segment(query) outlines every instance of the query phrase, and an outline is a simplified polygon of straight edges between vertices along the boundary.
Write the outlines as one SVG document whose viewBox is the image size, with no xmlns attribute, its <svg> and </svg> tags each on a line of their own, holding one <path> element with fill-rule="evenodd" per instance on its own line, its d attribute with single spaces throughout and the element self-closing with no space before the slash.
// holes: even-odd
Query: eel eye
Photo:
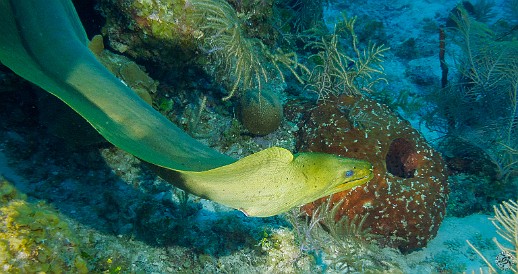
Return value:
<svg viewBox="0 0 518 274">
<path fill-rule="evenodd" d="M 350 177 L 354 175 L 354 171 L 352 170 L 347 170 L 345 173 L 345 177 Z"/>
</svg>

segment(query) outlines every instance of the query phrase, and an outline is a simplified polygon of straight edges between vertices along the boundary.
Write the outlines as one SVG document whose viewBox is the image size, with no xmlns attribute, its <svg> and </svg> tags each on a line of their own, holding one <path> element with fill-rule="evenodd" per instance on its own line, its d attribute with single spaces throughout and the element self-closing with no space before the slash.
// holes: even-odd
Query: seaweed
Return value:
<svg viewBox="0 0 518 274">
<path fill-rule="evenodd" d="M 292 209 L 286 216 L 294 228 L 295 235 L 302 251 L 311 254 L 316 257 L 317 261 L 336 271 L 343 272 L 348 272 L 377 273 L 385 271 L 397 271 L 398 267 L 386 261 L 381 250 L 375 242 L 380 236 L 370 233 L 370 229 L 363 225 L 369 214 L 357 215 L 353 218 L 343 217 L 339 217 L 338 213 L 343 204 L 344 200 L 335 204 L 331 203 L 331 196 L 323 203 L 309 216 L 304 212 L 299 209 Z"/>
<path fill-rule="evenodd" d="M 259 39 L 250 37 L 246 34 L 244 26 L 251 19 L 252 13 L 239 13 L 227 2 L 223 0 L 212 1 L 208 0 L 193 0 L 194 13 L 193 19 L 203 34 L 201 38 L 205 53 L 213 57 L 211 62 L 215 67 L 213 74 L 220 80 L 229 84 L 229 94 L 222 99 L 227 100 L 233 97 L 237 90 L 246 90 L 256 88 L 260 91 L 267 82 L 275 76 L 267 72 L 272 65 L 284 83 L 284 75 L 279 65 L 287 67 L 300 82 L 302 81 L 296 72 L 298 68 L 305 69 L 297 60 L 297 55 L 293 52 L 285 53 L 281 48 L 272 51 Z"/>
<path fill-rule="evenodd" d="M 283 23 L 290 26 L 294 33 L 301 34 L 309 30 L 314 29 L 318 29 L 325 28 L 323 17 L 324 4 L 328 4 L 329 1 L 325 0 L 290 0 L 288 1 L 278 1 L 278 5 L 282 6 L 282 9 L 292 16 L 286 17 Z"/>
<path fill-rule="evenodd" d="M 491 0 L 477 0 L 472 4 L 473 6 L 473 14 L 474 16 L 478 21 L 485 22 L 489 21 L 490 19 L 495 17 L 495 10 L 494 12 L 495 5 L 495 1 Z"/>
<path fill-rule="evenodd" d="M 518 273 L 518 263 L 517 259 L 518 251 L 518 202 L 511 200 L 507 201 L 503 201 L 499 206 L 494 206 L 494 217 L 490 219 L 495 227 L 499 235 L 507 242 L 508 246 L 506 246 L 501 243 L 495 238 L 492 240 L 501 252 L 495 259 L 495 263 L 500 270 L 509 270 L 513 273 Z M 482 253 L 468 240 L 467 241 L 468 245 L 478 254 L 488 267 L 490 273 L 497 273 L 496 269 Z"/>
<path fill-rule="evenodd" d="M 504 10 L 510 19 L 511 21 L 518 22 L 518 0 L 509 0 L 504 2 Z"/>
<path fill-rule="evenodd" d="M 518 175 L 518 140 L 516 136 L 518 132 L 518 58 L 518 41 L 509 36 L 507 41 L 497 37 L 489 26 L 473 19 L 465 9 L 460 7 L 451 17 L 457 26 L 454 30 L 456 44 L 460 47 L 461 53 L 455 57 L 458 78 L 443 89 L 434 94 L 434 101 L 437 106 L 432 115 L 433 119 L 428 121 L 435 127 L 442 123 L 442 127 L 446 129 L 445 136 L 441 142 L 442 149 L 450 159 L 462 159 L 465 154 L 479 155 L 473 159 L 487 159 L 485 165 L 491 166 L 494 171 L 494 180 L 503 182 L 508 186 L 506 192 L 501 194 L 503 200 L 508 195 L 516 195 L 516 175 Z"/>
<path fill-rule="evenodd" d="M 244 32 L 240 24 L 242 20 L 246 20 L 247 15 L 237 13 L 232 6 L 225 1 L 196 0 L 192 2 L 195 12 L 195 17 L 199 18 L 202 30 L 204 33 L 207 53 L 214 53 L 219 64 L 222 75 L 233 75 L 235 79 L 231 79 L 232 85 L 228 95 L 223 99 L 225 100 L 232 97 L 240 85 L 247 89 L 256 85 L 260 89 L 263 82 L 267 81 L 268 77 L 259 52 L 260 47 L 259 40 L 246 37 Z"/>
<path fill-rule="evenodd" d="M 307 81 L 306 89 L 313 92 L 317 93 L 320 99 L 324 100 L 330 96 L 343 94 L 348 95 L 359 95 L 371 92 L 374 85 L 378 83 L 387 81 L 383 76 L 383 68 L 382 63 L 384 59 L 384 53 L 389 49 L 383 45 L 369 44 L 365 50 L 358 47 L 358 39 L 354 29 L 354 25 L 356 21 L 356 17 L 348 18 L 343 15 L 343 21 L 335 27 L 334 33 L 329 37 L 324 37 L 319 41 L 310 43 L 306 46 L 318 52 L 308 58 L 315 64 L 312 68 Z M 352 54 L 347 54 L 341 47 L 340 41 L 344 36 L 349 39 Z"/>
</svg>

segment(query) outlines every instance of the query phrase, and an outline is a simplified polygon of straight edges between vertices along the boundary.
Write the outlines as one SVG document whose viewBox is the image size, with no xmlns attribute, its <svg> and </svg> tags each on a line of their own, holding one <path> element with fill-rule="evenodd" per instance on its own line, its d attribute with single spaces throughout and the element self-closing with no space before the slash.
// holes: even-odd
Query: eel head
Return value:
<svg viewBox="0 0 518 274">
<path fill-rule="evenodd" d="M 373 168 L 371 163 L 366 161 L 357 159 L 345 158 L 334 155 L 322 153 L 307 152 L 295 155 L 294 164 L 305 174 L 305 187 L 303 195 L 304 200 L 302 204 L 308 203 L 320 198 L 339 192 L 350 189 L 365 183 L 373 178 Z"/>
</svg>

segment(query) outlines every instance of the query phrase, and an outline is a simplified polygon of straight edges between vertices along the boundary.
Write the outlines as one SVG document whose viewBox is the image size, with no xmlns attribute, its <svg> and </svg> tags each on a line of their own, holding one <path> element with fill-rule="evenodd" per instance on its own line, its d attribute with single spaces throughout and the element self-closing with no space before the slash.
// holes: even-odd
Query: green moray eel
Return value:
<svg viewBox="0 0 518 274">
<path fill-rule="evenodd" d="M 154 170 L 172 184 L 198 196 L 241 210 L 247 215 L 264 217 L 279 214 L 291 208 L 364 183 L 373 178 L 371 163 L 360 160 L 343 158 L 332 155 L 317 153 L 302 153 L 294 155 L 286 149 L 273 147 L 237 160 L 216 151 L 192 138 L 143 101 L 130 89 L 101 65 L 87 47 L 88 41 L 84 29 L 70 0 L 0 0 L 0 61 L 16 73 L 59 98 L 83 117 L 103 136 L 114 145 L 151 164 Z"/>
<path fill-rule="evenodd" d="M 322 153 L 299 153 L 294 156 L 288 150 L 277 147 L 272 147 L 243 158 L 233 164 L 202 172 L 195 172 L 189 171 L 178 173 L 171 173 L 166 169 L 156 170 L 161 177 L 169 181 L 179 181 L 176 186 L 186 189 L 198 196 L 216 201 L 231 207 L 239 209 L 249 216 L 272 216 L 286 211 L 295 206 L 302 205 L 328 195 L 354 187 L 368 181 L 372 178 L 372 166 L 368 162 L 344 158 Z M 228 178 L 231 173 L 232 178 Z"/>
</svg>

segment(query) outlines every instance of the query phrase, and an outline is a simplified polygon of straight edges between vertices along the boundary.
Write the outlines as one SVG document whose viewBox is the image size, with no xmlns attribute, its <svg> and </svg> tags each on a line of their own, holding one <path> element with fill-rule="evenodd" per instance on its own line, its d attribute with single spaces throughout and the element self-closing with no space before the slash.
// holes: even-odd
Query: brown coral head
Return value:
<svg viewBox="0 0 518 274">
<path fill-rule="evenodd" d="M 386 156 L 386 167 L 388 172 L 393 175 L 402 178 L 413 178 L 417 169 L 422 161 L 421 157 L 416 150 L 416 145 L 412 142 L 404 138 L 398 138 L 393 140 L 389 148 L 388 152 Z"/>
<path fill-rule="evenodd" d="M 252 134 L 262 136 L 269 134 L 278 129 L 282 122 L 283 116 L 283 107 L 279 97 L 274 92 L 264 89 L 266 90 L 250 90 L 242 95 L 240 103 L 240 120 L 247 130 Z"/>
</svg>

